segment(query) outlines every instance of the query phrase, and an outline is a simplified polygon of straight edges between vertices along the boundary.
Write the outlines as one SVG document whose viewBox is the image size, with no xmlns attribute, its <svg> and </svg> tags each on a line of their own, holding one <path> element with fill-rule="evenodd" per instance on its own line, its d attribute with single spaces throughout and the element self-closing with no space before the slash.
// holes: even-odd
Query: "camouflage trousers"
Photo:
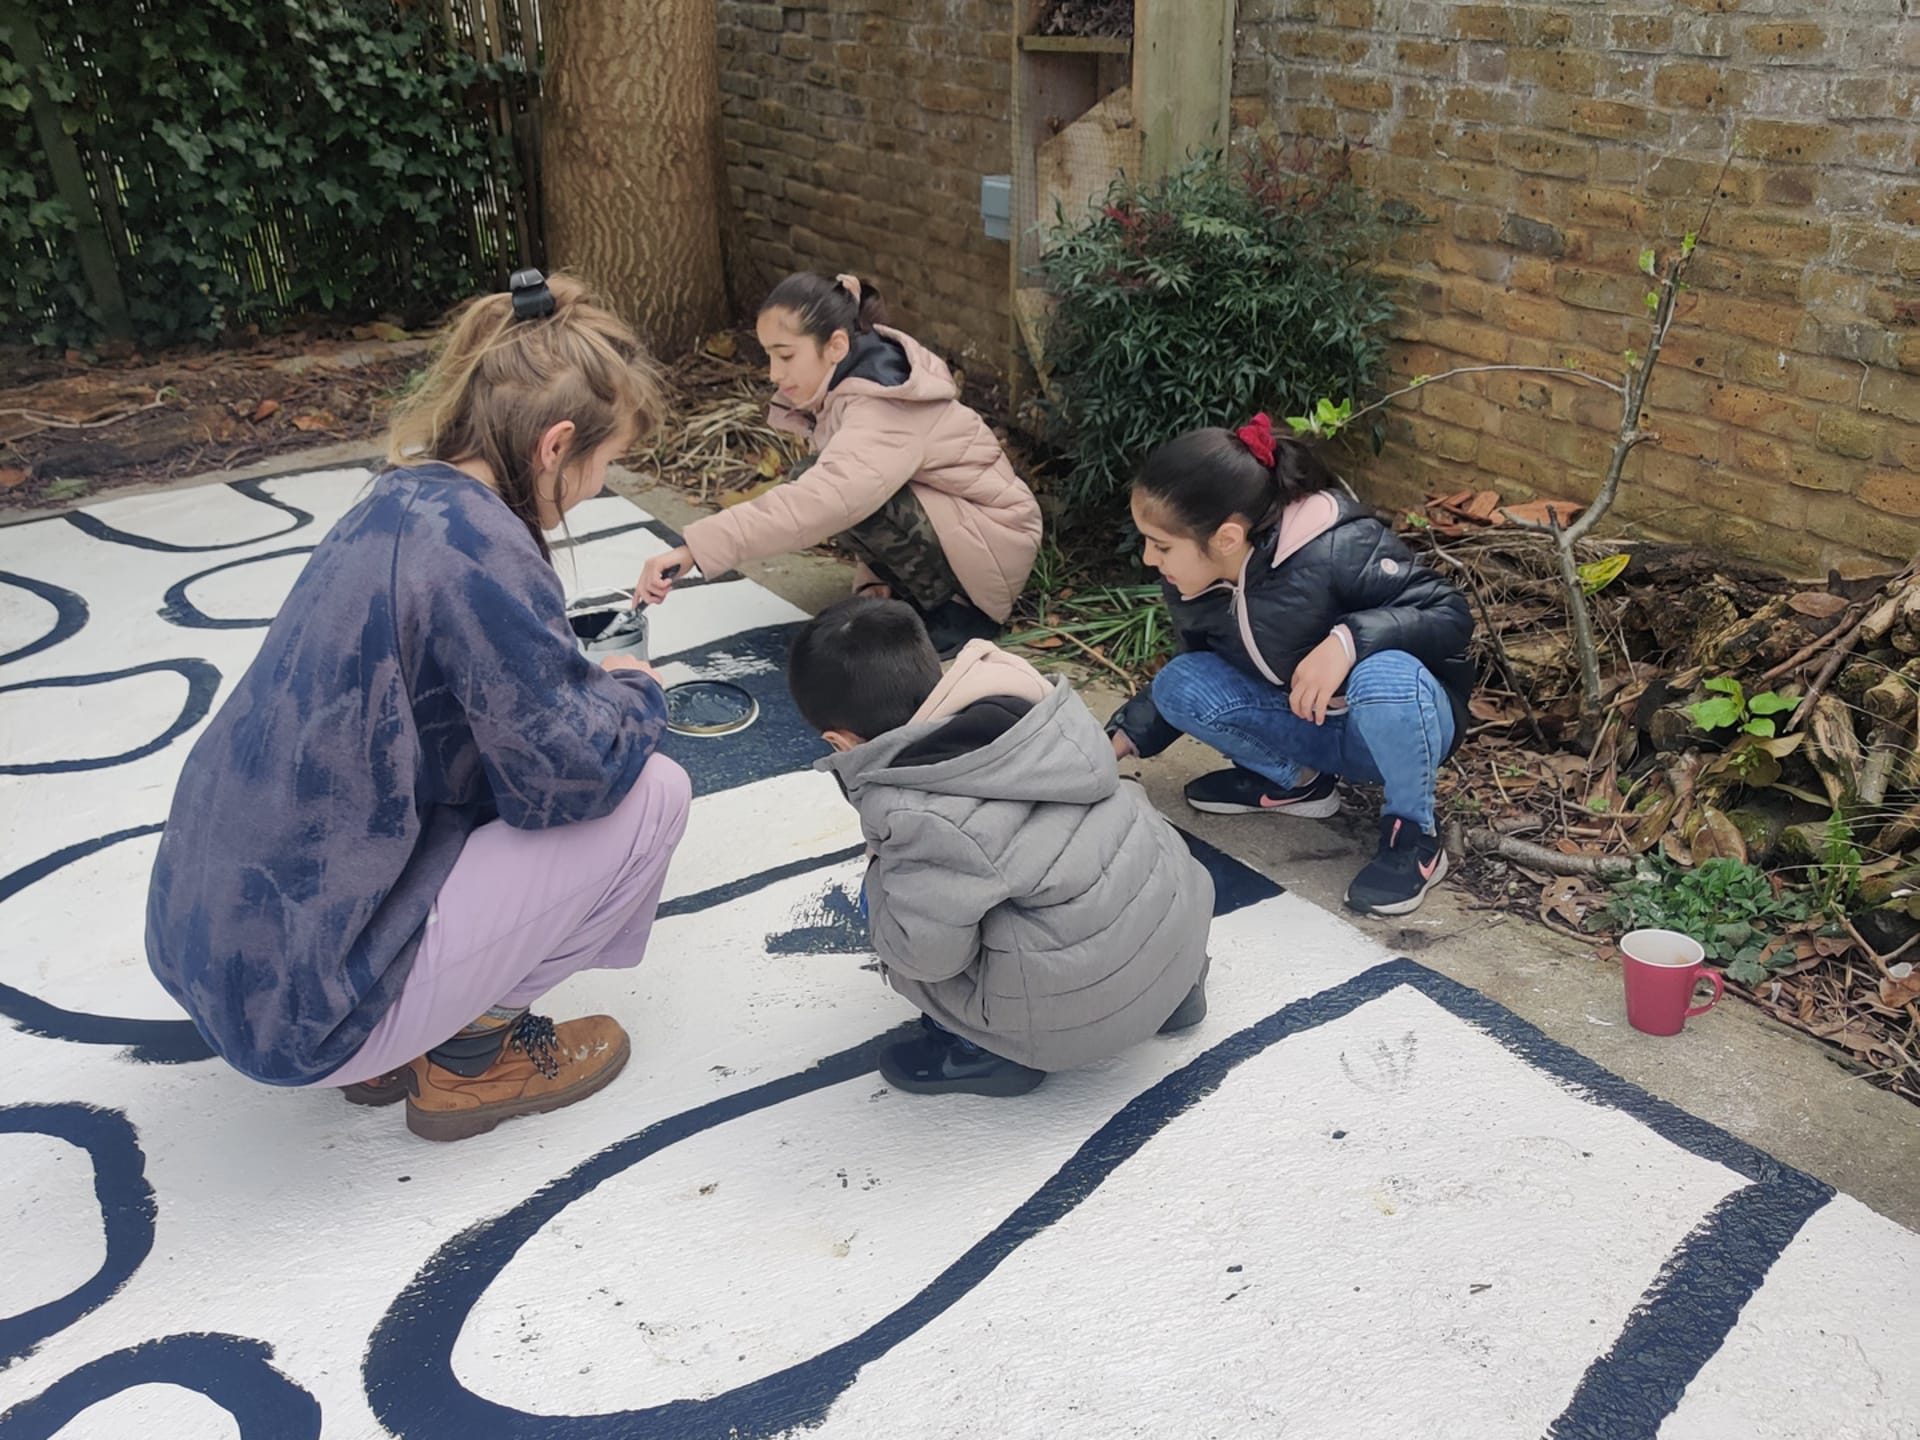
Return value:
<svg viewBox="0 0 1920 1440">
<path fill-rule="evenodd" d="M 964 592 L 944 552 L 923 505 L 908 486 L 903 486 L 876 512 L 835 538 L 838 544 L 866 565 L 876 578 L 887 585 L 896 598 L 908 602 L 925 614 L 948 602 L 964 598 Z"/>
</svg>

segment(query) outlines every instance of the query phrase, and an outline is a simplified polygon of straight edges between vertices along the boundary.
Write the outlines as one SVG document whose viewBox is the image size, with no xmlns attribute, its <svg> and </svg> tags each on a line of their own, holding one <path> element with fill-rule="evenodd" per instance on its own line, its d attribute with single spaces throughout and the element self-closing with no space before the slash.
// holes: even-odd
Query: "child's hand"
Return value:
<svg viewBox="0 0 1920 1440">
<path fill-rule="evenodd" d="M 651 557 L 645 562 L 641 578 L 634 592 L 634 604 L 658 604 L 664 601 L 671 589 L 673 576 L 691 568 L 695 562 L 690 550 L 682 546 L 662 554 Z"/>
<path fill-rule="evenodd" d="M 1111 736 L 1112 747 L 1116 760 L 1123 760 L 1134 757 L 1139 753 L 1130 738 L 1123 731 L 1114 731 Z"/>
<path fill-rule="evenodd" d="M 1302 660 L 1291 677 L 1290 706 L 1296 716 L 1322 725 L 1330 708 L 1353 665 L 1338 635 L 1329 635 Z"/>
<path fill-rule="evenodd" d="M 636 671 L 653 680 L 656 685 L 664 686 L 658 673 L 653 666 L 630 655 L 620 654 L 611 654 L 604 657 L 601 661 L 602 668 L 610 672 L 629 671 Z"/>
</svg>

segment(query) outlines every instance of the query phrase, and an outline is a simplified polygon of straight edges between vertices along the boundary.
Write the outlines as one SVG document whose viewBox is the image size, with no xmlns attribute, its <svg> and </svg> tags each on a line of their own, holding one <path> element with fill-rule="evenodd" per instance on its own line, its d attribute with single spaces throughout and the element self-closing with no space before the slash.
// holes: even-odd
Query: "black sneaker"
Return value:
<svg viewBox="0 0 1920 1440">
<path fill-rule="evenodd" d="M 1422 832 L 1413 822 L 1389 815 L 1382 817 L 1379 851 L 1349 885 L 1345 899 L 1350 909 L 1375 915 L 1394 916 L 1410 913 L 1420 906 L 1426 893 L 1447 874 L 1448 858 L 1439 836 Z"/>
<path fill-rule="evenodd" d="M 1283 790 L 1255 772 L 1237 766 L 1200 777 L 1188 784 L 1184 792 L 1189 806 L 1198 811 L 1215 814 L 1284 813 L 1307 818 L 1327 818 L 1339 813 L 1341 804 L 1337 791 L 1337 777 L 1324 772 L 1308 782 Z"/>
<path fill-rule="evenodd" d="M 972 639 L 997 640 L 1003 632 L 1003 627 L 974 606 L 959 600 L 949 600 L 926 613 L 924 619 L 929 638 L 942 661 L 952 659 Z"/>
<path fill-rule="evenodd" d="M 886 1048 L 880 1056 L 878 1068 L 883 1080 L 898 1090 L 924 1094 L 963 1093 L 1007 1097 L 1028 1093 L 1043 1083 L 1045 1072 L 999 1057 L 923 1019 L 923 1032 L 912 1039 Z"/>
</svg>

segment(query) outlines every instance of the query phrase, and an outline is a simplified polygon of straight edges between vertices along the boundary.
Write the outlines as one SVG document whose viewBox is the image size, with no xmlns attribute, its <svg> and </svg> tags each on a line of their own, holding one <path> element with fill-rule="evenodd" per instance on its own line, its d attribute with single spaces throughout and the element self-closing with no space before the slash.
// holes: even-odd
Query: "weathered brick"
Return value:
<svg viewBox="0 0 1920 1440">
<path fill-rule="evenodd" d="M 1444 42 L 1423 40 L 1403 39 L 1396 46 L 1396 59 L 1402 68 L 1424 75 L 1447 76 L 1454 74 L 1457 68 L 1458 52 L 1455 46 Z"/>
<path fill-rule="evenodd" d="M 1568 179 L 1583 179 L 1591 172 L 1594 147 L 1589 143 L 1577 142 L 1541 132 L 1519 132 L 1502 137 L 1500 152 L 1504 161 L 1519 171 Z"/>
<path fill-rule="evenodd" d="M 1659 104 L 1674 108 L 1698 110 L 1718 110 L 1737 109 L 1744 97 L 1747 82 L 1741 74 L 1705 64 L 1677 62 L 1663 65 L 1654 78 L 1654 97 Z"/>
<path fill-rule="evenodd" d="M 1872 458 L 1878 453 L 1880 425 L 1861 416 L 1838 410 L 1831 410 L 1821 416 L 1817 428 L 1817 443 L 1821 449 L 1843 456 L 1863 460 Z"/>
<path fill-rule="evenodd" d="M 1869 471 L 1860 484 L 1857 494 L 1863 504 L 1884 512 L 1909 517 L 1920 516 L 1920 473 L 1906 470 L 1875 469 Z"/>
<path fill-rule="evenodd" d="M 1612 48 L 1617 51 L 1633 51 L 1664 54 L 1672 43 L 1674 32 L 1673 20 L 1669 16 L 1650 14 L 1613 15 L 1610 25 L 1610 36 Z"/>
<path fill-rule="evenodd" d="M 1461 380 L 1437 383 L 1422 388 L 1420 396 L 1422 410 L 1437 420 L 1466 430 L 1483 431 L 1491 428 L 1496 418 L 1495 410 L 1487 401 L 1470 391 Z"/>
<path fill-rule="evenodd" d="M 1335 104 L 1347 109 L 1369 111 L 1385 111 L 1391 108 L 1393 101 L 1392 85 L 1383 79 L 1340 75 L 1325 77 L 1322 90 Z"/>
<path fill-rule="evenodd" d="M 1832 227 L 1809 216 L 1744 214 L 1716 227 L 1716 238 L 1729 249 L 1765 257 L 1805 260 L 1827 252 L 1832 242 Z"/>
<path fill-rule="evenodd" d="M 1451 119 L 1480 123 L 1506 125 L 1518 123 L 1524 110 L 1520 97 L 1511 91 L 1469 86 L 1461 86 L 1447 89 L 1441 97 L 1440 112 Z"/>
<path fill-rule="evenodd" d="M 1474 360 L 1496 363 L 1506 361 L 1508 352 L 1508 336 L 1501 330 L 1449 317 L 1439 317 L 1428 322 L 1424 338 L 1434 346 Z"/>
<path fill-rule="evenodd" d="M 1862 409 L 1894 417 L 1910 423 L 1920 423 L 1920 377 L 1884 370 L 1877 370 L 1867 377 L 1861 391 L 1860 404 Z"/>
<path fill-rule="evenodd" d="M 1597 59 L 1561 48 L 1517 50 L 1509 56 L 1510 73 L 1514 81 L 1570 95 L 1592 95 L 1597 81 Z"/>
<path fill-rule="evenodd" d="M 1751 119 L 1741 120 L 1736 129 L 1735 141 L 1737 152 L 1746 158 L 1797 164 L 1813 164 L 1825 159 L 1837 147 L 1842 133 L 1831 125 Z"/>
<path fill-rule="evenodd" d="M 1643 298 L 1647 287 L 1643 277 L 1630 277 L 1562 266 L 1553 277 L 1554 292 L 1568 305 L 1583 309 L 1599 310 L 1617 314 L 1645 314 Z"/>
<path fill-rule="evenodd" d="M 1671 118 L 1667 115 L 1640 105 L 1608 100 L 1578 100 L 1571 104 L 1568 127 L 1573 133 L 1613 139 L 1647 140 L 1666 135 L 1671 128 Z"/>
<path fill-rule="evenodd" d="M 1788 480 L 1793 486 L 1808 490 L 1844 493 L 1852 493 L 1865 467 L 1857 461 L 1831 452 L 1822 453 L 1799 446 L 1791 448 Z"/>
<path fill-rule="evenodd" d="M 1800 22 L 1790 23 L 1772 22 L 1745 27 L 1742 38 L 1750 53 L 1764 62 L 1779 63 L 1805 63 L 1818 60 L 1829 42 L 1826 28 L 1820 24 Z"/>
<path fill-rule="evenodd" d="M 1452 8 L 1452 32 L 1461 39 L 1510 45 L 1519 38 L 1514 7 L 1505 5 L 1458 5 Z"/>
<path fill-rule="evenodd" d="M 1715 418 L 1736 426 L 1790 439 L 1812 440 L 1818 423 L 1818 412 L 1809 406 L 1768 391 L 1725 383 L 1714 386 L 1707 400 L 1707 412 Z"/>
</svg>

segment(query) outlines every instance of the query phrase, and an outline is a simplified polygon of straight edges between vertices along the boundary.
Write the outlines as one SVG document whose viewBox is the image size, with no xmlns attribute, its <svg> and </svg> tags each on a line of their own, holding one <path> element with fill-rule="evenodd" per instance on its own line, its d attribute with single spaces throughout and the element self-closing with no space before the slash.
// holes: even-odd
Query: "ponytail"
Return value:
<svg viewBox="0 0 1920 1440">
<path fill-rule="evenodd" d="M 797 330 L 824 346 L 837 331 L 846 330 L 850 339 L 870 332 L 886 319 L 885 305 L 877 287 L 853 274 L 842 274 L 831 280 L 812 272 L 797 272 L 780 281 L 762 304 L 759 314 L 785 309 L 794 315 Z"/>
<path fill-rule="evenodd" d="M 1148 501 L 1170 529 L 1196 541 L 1204 550 L 1220 527 L 1236 518 L 1255 533 L 1277 522 L 1286 507 L 1304 496 L 1337 487 L 1337 480 L 1311 448 L 1295 439 L 1275 436 L 1264 413 L 1235 432 L 1214 426 L 1191 431 L 1156 448 L 1145 461 L 1134 483 L 1134 494 Z"/>
<path fill-rule="evenodd" d="M 585 456 L 627 428 L 635 441 L 654 430 L 664 414 L 664 402 L 655 367 L 629 328 L 574 277 L 519 272 L 512 293 L 488 294 L 468 303 L 457 316 L 420 384 L 396 408 L 390 423 L 387 462 L 398 467 L 429 458 L 453 464 L 482 460 L 493 474 L 499 496 L 527 526 L 543 556 L 551 556 L 540 519 L 542 498 L 557 508 L 558 496 L 539 496 L 532 462 L 540 438 L 552 425 L 569 420 L 576 427 L 569 455 Z"/>
</svg>

